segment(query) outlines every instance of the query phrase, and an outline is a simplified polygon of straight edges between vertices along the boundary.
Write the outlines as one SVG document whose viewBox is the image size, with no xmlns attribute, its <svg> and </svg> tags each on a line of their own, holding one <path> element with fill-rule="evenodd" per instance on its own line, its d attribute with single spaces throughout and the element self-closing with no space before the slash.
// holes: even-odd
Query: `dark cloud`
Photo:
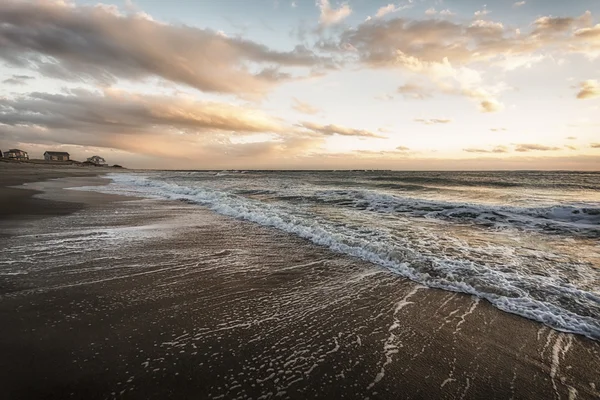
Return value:
<svg viewBox="0 0 600 400">
<path fill-rule="evenodd" d="M 25 75 L 11 75 L 13 76 L 2 81 L 4 84 L 17 85 L 24 85 L 28 83 L 26 82 L 35 79 L 34 77 Z"/>
<path fill-rule="evenodd" d="M 232 135 L 244 135 L 269 132 L 278 135 L 287 130 L 281 122 L 255 109 L 214 102 L 201 102 L 182 97 L 138 95 L 120 91 L 108 90 L 102 93 L 77 90 L 64 94 L 33 93 L 21 97 L 0 99 L 0 136 L 7 141 L 39 143 L 65 144 L 114 148 L 138 153 L 168 156 L 176 153 L 187 154 L 190 150 L 200 145 L 228 141 Z"/>
<path fill-rule="evenodd" d="M 553 147 L 537 144 L 517 144 L 515 148 L 515 151 L 519 152 L 540 151 L 548 151 L 559 150 L 561 149 L 557 147 Z"/>
<path fill-rule="evenodd" d="M 152 127 L 169 127 L 185 130 L 202 130 L 211 129 L 232 132 L 277 132 L 283 129 L 279 122 L 257 110 L 221 103 L 196 101 L 183 98 L 132 94 L 116 90 L 107 90 L 102 93 L 78 90 L 65 94 L 34 93 L 13 99 L 0 99 L 0 123 L 7 125 L 35 125 L 53 129 L 71 129 L 112 131 L 116 133 L 130 133 Z"/>
<path fill-rule="evenodd" d="M 592 148 L 600 148 L 600 143 L 591 143 L 590 146 Z"/>
<path fill-rule="evenodd" d="M 61 94 L 33 93 L 13 98 L 0 98 L 0 138 L 3 143 L 18 143 L 41 144 L 52 146 L 66 145 L 87 146 L 118 149 L 138 154 L 193 161 L 193 157 L 202 157 L 213 162 L 220 162 L 216 157 L 242 158 L 263 157 L 294 157 L 319 147 L 327 136 L 337 135 L 364 138 L 386 138 L 372 132 L 333 125 L 322 125 L 306 122 L 297 125 L 300 129 L 288 126 L 280 120 L 256 109 L 223 103 L 199 101 L 184 97 L 138 94 L 109 89 L 100 92 L 78 89 Z M 262 142 L 245 142 L 244 136 L 257 134 L 268 136 Z"/>
<path fill-rule="evenodd" d="M 534 22 L 534 28 L 533 34 L 537 35 L 544 34 L 552 34 L 565 32 L 569 30 L 573 25 L 576 20 L 570 17 L 554 17 L 546 16 L 538 19 Z"/>
<path fill-rule="evenodd" d="M 121 15 L 116 8 L 107 6 L 83 7 L 44 2 L 28 2 L 5 0 L 0 5 L 0 58 L 13 65 L 33 69 L 44 75 L 64 79 L 91 80 L 112 84 L 117 78 L 140 79 L 155 76 L 210 92 L 257 94 L 263 93 L 277 82 L 291 78 L 290 74 L 278 70 L 287 67 L 311 67 L 331 65 L 331 60 L 317 56 L 310 50 L 300 45 L 289 51 L 277 51 L 260 44 L 239 38 L 232 38 L 218 32 L 181 25 L 171 25 L 157 22 L 142 14 Z"/>
</svg>

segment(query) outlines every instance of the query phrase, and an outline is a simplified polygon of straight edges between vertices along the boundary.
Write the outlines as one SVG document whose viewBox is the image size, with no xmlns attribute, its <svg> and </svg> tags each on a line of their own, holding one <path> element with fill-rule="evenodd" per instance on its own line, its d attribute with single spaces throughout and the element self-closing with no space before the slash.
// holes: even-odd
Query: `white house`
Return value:
<svg viewBox="0 0 600 400">
<path fill-rule="evenodd" d="M 87 162 L 97 165 L 106 165 L 106 163 L 105 159 L 99 156 L 95 155 L 87 159 Z"/>
</svg>

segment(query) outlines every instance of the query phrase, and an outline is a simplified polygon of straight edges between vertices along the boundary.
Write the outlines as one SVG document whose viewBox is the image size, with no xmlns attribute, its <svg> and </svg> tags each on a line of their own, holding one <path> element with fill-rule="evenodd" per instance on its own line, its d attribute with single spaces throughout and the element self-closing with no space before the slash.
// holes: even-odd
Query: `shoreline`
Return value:
<svg viewBox="0 0 600 400">
<path fill-rule="evenodd" d="M 87 198 L 60 186 L 98 177 L 69 178 L 60 182 L 42 182 L 31 187 L 43 191 L 38 200 L 83 205 L 80 209 L 52 213 L 55 203 L 48 203 L 45 218 L 24 220 L 20 215 L 10 219 L 11 237 L 0 247 L 12 263 L 0 263 L 0 324 L 9 328 L 0 333 L 0 350 L 6 355 L 0 362 L 9 398 L 64 398 L 73 393 L 75 398 L 217 398 L 277 396 L 284 398 L 399 398 L 571 398 L 594 398 L 599 396 L 600 344 L 580 336 L 558 332 L 530 320 L 500 311 L 485 301 L 467 295 L 426 288 L 363 261 L 335 253 L 300 238 L 254 224 L 217 215 L 198 206 L 166 201 L 112 198 L 96 193 Z"/>
<path fill-rule="evenodd" d="M 67 195 L 61 192 L 62 187 L 90 185 L 103 185 L 107 181 L 99 176 L 114 170 L 107 168 L 86 169 L 69 165 L 62 165 L 26 163 L 11 163 L 5 162 L 0 164 L 0 221 L 7 220 L 13 220 L 21 218 L 32 219 L 48 217 L 55 215 L 67 215 L 81 210 L 96 202 L 108 200 L 107 195 L 98 194 L 90 195 L 71 193 Z M 57 185 L 53 180 L 60 179 L 75 179 L 71 182 L 63 182 Z"/>
</svg>

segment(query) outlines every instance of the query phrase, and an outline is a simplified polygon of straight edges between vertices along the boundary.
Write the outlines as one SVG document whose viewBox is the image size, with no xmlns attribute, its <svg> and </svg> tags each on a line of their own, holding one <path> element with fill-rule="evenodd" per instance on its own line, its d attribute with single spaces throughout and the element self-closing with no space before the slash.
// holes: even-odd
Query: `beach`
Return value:
<svg viewBox="0 0 600 400">
<path fill-rule="evenodd" d="M 600 397 L 600 343 L 582 335 L 558 331 L 536 321 L 502 311 L 480 297 L 424 286 L 365 260 L 331 250 L 291 233 L 224 215 L 190 202 L 126 196 L 66 189 L 107 184 L 103 170 L 77 168 L 0 164 L 0 253 L 0 384 L 4 399 L 114 399 L 206 399 L 337 398 L 356 399 L 592 399 Z"/>
</svg>

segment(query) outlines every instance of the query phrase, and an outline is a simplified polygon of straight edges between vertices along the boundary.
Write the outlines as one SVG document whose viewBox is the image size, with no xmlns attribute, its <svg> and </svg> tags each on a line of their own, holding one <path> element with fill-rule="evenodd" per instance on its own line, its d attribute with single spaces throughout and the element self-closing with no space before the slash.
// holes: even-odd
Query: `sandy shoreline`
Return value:
<svg viewBox="0 0 600 400">
<path fill-rule="evenodd" d="M 6 255 L 0 263 L 0 318 L 1 386 L 8 399 L 117 398 L 257 398 L 508 399 L 591 399 L 600 397 L 600 343 L 579 336 L 557 332 L 540 324 L 498 310 L 472 296 L 424 288 L 370 264 L 336 254 L 298 238 L 274 230 L 220 216 L 193 205 L 145 200 L 116 201 L 122 198 L 65 190 L 65 186 L 103 183 L 96 170 L 14 169 L 0 171 L 0 190 L 4 212 L 0 221 L 1 253 Z M 61 177 L 69 179 L 30 185 L 35 191 L 5 188 L 9 185 Z"/>
</svg>

